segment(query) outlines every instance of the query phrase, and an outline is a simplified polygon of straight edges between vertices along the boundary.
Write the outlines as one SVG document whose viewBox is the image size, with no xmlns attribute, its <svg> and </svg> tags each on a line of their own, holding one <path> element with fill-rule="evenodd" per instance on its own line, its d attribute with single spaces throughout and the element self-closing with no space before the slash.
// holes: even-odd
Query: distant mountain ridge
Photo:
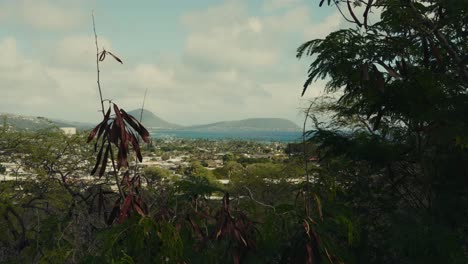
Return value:
<svg viewBox="0 0 468 264">
<path fill-rule="evenodd" d="M 166 121 L 157 116 L 150 111 L 149 111 L 145 109 L 143 111 L 142 120 L 142 124 L 146 127 L 150 129 L 174 129 L 181 128 L 182 126 Z M 141 109 L 137 109 L 130 111 L 127 113 L 133 116 L 137 119 L 139 120 L 141 115 Z"/>
<path fill-rule="evenodd" d="M 268 131 L 299 131 L 300 127 L 296 124 L 289 120 L 280 118 L 251 118 L 247 119 L 233 121 L 225 121 L 202 125 L 197 125 L 183 128 L 186 130 L 209 131 L 225 131 L 229 130 L 248 131 L 261 131 L 259 130 Z"/>
<path fill-rule="evenodd" d="M 183 126 L 169 122 L 157 116 L 148 110 L 143 110 L 142 121 L 144 126 L 151 130 L 169 130 L 176 129 L 181 130 L 204 131 L 300 131 L 299 126 L 290 120 L 279 118 L 254 118 L 232 121 L 223 121 L 214 123 L 190 126 Z M 96 125 L 88 122 L 77 122 L 58 119 L 52 119 L 41 117 L 26 116 L 7 113 L 0 113 L 0 127 L 6 122 L 7 126 L 15 129 L 28 130 L 36 130 L 51 127 L 75 127 L 80 131 L 92 129 Z M 140 119 L 141 109 L 137 109 L 127 112 L 137 119 Z"/>
</svg>

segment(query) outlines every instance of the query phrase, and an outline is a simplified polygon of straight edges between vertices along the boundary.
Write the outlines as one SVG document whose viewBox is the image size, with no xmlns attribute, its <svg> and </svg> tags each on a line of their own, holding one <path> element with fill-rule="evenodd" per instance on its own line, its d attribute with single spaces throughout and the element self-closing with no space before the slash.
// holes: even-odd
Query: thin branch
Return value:
<svg viewBox="0 0 468 264">
<path fill-rule="evenodd" d="M 146 88 L 144 95 L 142 104 L 140 114 L 139 122 L 140 122 L 141 124 L 143 115 L 144 107 L 145 103 L 148 89 Z M 135 175 L 136 177 L 138 170 L 138 158 L 139 157 L 135 156 L 134 177 Z M 139 145 L 139 138 L 137 138 L 137 141 Z M 148 179 L 146 179 L 147 183 L 148 185 Z"/>
<path fill-rule="evenodd" d="M 100 82 L 100 77 L 99 58 L 98 37 L 96 31 L 94 14 L 94 10 L 93 9 L 92 14 L 93 30 L 95 38 L 96 55 L 96 59 L 97 77 L 97 84 L 99 92 L 101 105 L 102 109 L 102 114 L 105 115 L 104 108 L 104 102 L 103 98 L 102 93 Z"/>
<path fill-rule="evenodd" d="M 99 55 L 98 40 L 96 31 L 94 13 L 94 9 L 92 13 L 93 29 L 95 37 L 96 53 L 96 57 L 97 79 L 97 84 L 99 91 L 103 116 L 105 116 L 104 107 L 104 101 L 102 96 L 102 92 L 100 82 L 100 78 L 99 59 Z M 120 182 L 118 178 L 117 171 L 114 159 L 114 155 L 111 142 L 109 137 L 107 137 L 109 146 L 110 144 L 110 149 L 111 159 L 113 170 L 114 176 L 119 192 L 120 196 L 122 197 L 121 202 L 123 202 L 125 196 L 120 185 Z"/>
<path fill-rule="evenodd" d="M 252 201 L 256 202 L 256 203 L 269 208 L 273 209 L 273 210 L 276 214 L 276 208 L 274 206 L 267 204 L 264 203 L 255 199 L 253 196 L 252 192 L 247 186 L 243 186 L 243 188 L 244 188 L 248 191 L 249 195 L 249 197 Z"/>
<path fill-rule="evenodd" d="M 310 186 L 310 179 L 308 167 L 308 157 L 306 151 L 306 127 L 307 121 L 310 115 L 309 114 L 313 105 L 313 103 L 311 103 L 305 113 L 306 115 L 304 119 L 303 126 L 302 137 L 303 151 L 304 167 L 306 179 L 306 191 L 308 198 L 309 196 L 310 190 L 309 184 Z"/>
<path fill-rule="evenodd" d="M 361 23 L 355 15 L 353 11 L 352 12 L 352 8 L 349 0 L 347 0 L 347 5 L 349 12 L 357 25 L 360 27 L 363 25 Z"/>
<path fill-rule="evenodd" d="M 147 94 L 148 89 L 146 88 L 144 95 L 144 96 L 141 109 L 140 115 L 140 119 L 139 120 L 141 124 L 142 121 L 142 117 L 145 104 L 145 102 Z"/>
<path fill-rule="evenodd" d="M 351 23 L 355 23 L 355 22 L 347 18 L 342 11 L 338 4 L 338 3 L 335 2 L 335 5 L 342 16 L 345 20 Z"/>
<path fill-rule="evenodd" d="M 369 0 L 366 6 L 366 8 L 363 15 L 364 19 L 364 26 L 367 31 L 368 25 L 368 14 L 372 6 L 373 2 L 373 0 Z"/>
</svg>

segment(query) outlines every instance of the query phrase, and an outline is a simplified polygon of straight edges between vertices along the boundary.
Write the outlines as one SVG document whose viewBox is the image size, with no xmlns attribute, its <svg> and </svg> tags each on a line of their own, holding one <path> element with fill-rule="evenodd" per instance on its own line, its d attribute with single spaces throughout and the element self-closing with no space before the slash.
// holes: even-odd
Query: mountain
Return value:
<svg viewBox="0 0 468 264">
<path fill-rule="evenodd" d="M 278 118 L 255 118 L 233 121 L 225 121 L 201 125 L 198 125 L 185 127 L 165 121 L 147 110 L 143 110 L 143 116 L 142 121 L 143 125 L 149 129 L 157 129 L 168 130 L 175 129 L 197 131 L 300 131 L 300 128 L 290 120 Z M 20 115 L 5 113 L 0 113 L 0 127 L 6 123 L 7 126 L 17 130 L 29 130 L 33 131 L 45 128 L 54 127 L 74 127 L 80 131 L 92 129 L 96 125 L 90 123 L 69 121 L 58 119 L 50 119 L 43 117 L 24 116 Z M 139 120 L 141 111 L 139 108 L 128 112 Z"/>
<path fill-rule="evenodd" d="M 0 126 L 2 127 L 6 125 L 7 127 L 12 128 L 16 130 L 30 130 L 32 131 L 42 129 L 44 128 L 57 127 L 57 125 L 47 118 L 41 117 L 25 116 L 7 113 L 0 113 Z"/>
<path fill-rule="evenodd" d="M 151 112 L 147 110 L 143 110 L 142 120 L 142 124 L 146 127 L 150 129 L 174 129 L 181 128 L 182 126 L 168 122 L 160 118 Z M 129 111 L 128 114 L 130 114 L 139 120 L 140 118 L 141 113 L 141 109 L 134 109 L 136 110 Z"/>
<path fill-rule="evenodd" d="M 192 126 L 183 128 L 186 130 L 209 131 L 226 131 L 230 130 L 243 131 L 299 131 L 300 127 L 296 124 L 291 121 L 286 119 L 276 118 L 252 118 L 248 119 L 234 121 L 226 121 L 213 123 L 209 124 Z"/>
</svg>

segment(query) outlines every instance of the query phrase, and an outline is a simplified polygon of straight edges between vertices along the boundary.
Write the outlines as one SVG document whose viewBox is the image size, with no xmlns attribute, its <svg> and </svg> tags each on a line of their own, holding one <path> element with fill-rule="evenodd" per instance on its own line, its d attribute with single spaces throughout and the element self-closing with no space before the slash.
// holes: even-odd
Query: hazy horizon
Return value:
<svg viewBox="0 0 468 264">
<path fill-rule="evenodd" d="M 4 26 L 0 35 L 0 83 L 2 90 L 0 101 L 0 111 L 18 114 L 93 123 L 100 118 L 100 106 L 96 84 L 95 53 L 91 16 L 91 12 L 95 9 L 96 23 L 100 46 L 111 51 L 123 60 L 123 66 L 108 58 L 101 65 L 101 81 L 104 98 L 111 99 L 121 107 L 128 110 L 140 108 L 145 90 L 149 91 L 144 108 L 170 122 L 186 125 L 203 124 L 229 120 L 269 117 L 288 119 L 298 124 L 302 122 L 301 107 L 308 100 L 322 92 L 324 82 L 319 80 L 303 99 L 300 95 L 310 60 L 297 61 L 295 51 L 300 44 L 311 39 L 324 37 L 330 32 L 343 26 L 343 19 L 334 7 L 323 7 L 319 9 L 316 2 L 296 0 L 232 1 L 220 1 L 208 0 L 179 4 L 162 1 L 143 1 L 136 3 L 117 1 L 110 3 L 87 0 L 82 1 L 25 0 L 21 1 L 5 1 L 0 4 L 0 20 Z"/>
</svg>

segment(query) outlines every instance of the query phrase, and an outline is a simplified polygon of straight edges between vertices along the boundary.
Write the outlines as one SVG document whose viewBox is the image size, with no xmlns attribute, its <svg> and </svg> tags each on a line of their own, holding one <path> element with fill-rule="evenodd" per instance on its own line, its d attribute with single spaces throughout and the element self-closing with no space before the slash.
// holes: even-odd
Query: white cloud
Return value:
<svg viewBox="0 0 468 264">
<path fill-rule="evenodd" d="M 89 18 L 76 6 L 77 2 L 70 1 L 36 0 L 18 0 L 14 1 L 6 1 L 0 4 L 0 10 L 5 10 L 0 13 L 0 20 L 9 21 L 15 23 L 19 23 L 36 29 L 47 30 L 69 30 L 77 27 L 86 21 Z"/>
<path fill-rule="evenodd" d="M 231 119 L 239 119 L 259 116 L 264 117 L 283 117 L 298 121 L 301 104 L 300 92 L 306 76 L 306 66 L 296 60 L 294 51 L 301 42 L 324 35 L 339 26 L 339 18 L 334 13 L 319 23 L 313 23 L 311 8 L 296 1 L 272 1 L 271 5 L 283 8 L 274 14 L 252 14 L 244 1 L 228 1 L 222 4 L 202 10 L 188 12 L 180 18 L 187 35 L 179 57 L 172 58 L 169 63 L 149 62 L 132 64 L 132 54 L 123 55 L 124 65 L 117 63 L 109 57 L 101 65 L 101 80 L 104 98 L 113 100 L 120 106 L 128 110 L 140 107 L 144 92 L 148 88 L 147 108 L 170 121 L 185 124 L 203 123 Z M 94 35 L 78 35 L 63 35 L 57 40 L 53 39 L 41 48 L 42 57 L 30 58 L 19 48 L 14 38 L 0 39 L 0 86 L 16 88 L 6 91 L 3 87 L 0 99 L 0 111 L 21 112 L 17 109 L 26 109 L 32 114 L 86 121 L 99 119 L 99 101 L 96 83 Z M 112 49 L 111 32 L 107 32 L 110 37 L 99 37 L 100 45 L 120 56 L 119 52 Z M 314 96 L 320 93 L 323 82 L 318 82 L 308 91 L 307 96 Z M 54 30 L 61 28 L 53 26 L 53 21 L 39 27 Z M 67 27 L 73 27 L 73 23 L 66 21 Z M 21 5 L 14 10 L 27 8 Z M 135 57 L 142 51 L 135 50 Z M 132 45 L 128 43 L 117 43 L 124 45 Z"/>
<path fill-rule="evenodd" d="M 331 32 L 339 29 L 343 27 L 344 26 L 343 19 L 341 15 L 338 11 L 335 11 L 335 12 L 325 18 L 325 20 L 319 23 L 310 24 L 310 26 L 304 29 L 304 35 L 306 39 L 324 38 L 325 37 Z"/>
<path fill-rule="evenodd" d="M 247 6 L 244 1 L 236 0 L 230 0 L 218 5 L 212 6 L 204 10 L 191 11 L 181 16 L 181 23 L 191 31 L 202 31 L 207 30 L 209 31 L 217 27 L 222 27 L 235 25 L 241 23 L 242 21 L 248 13 Z"/>
<path fill-rule="evenodd" d="M 69 35 L 71 36 L 66 36 L 57 42 L 52 44 L 53 48 L 53 53 L 50 55 L 54 62 L 60 65 L 64 66 L 82 68 L 89 68 L 93 66 L 95 62 L 96 58 L 96 50 L 94 36 L 92 35 Z M 111 43 L 108 39 L 103 37 L 99 37 L 99 51 L 102 51 L 102 48 L 114 52 Z M 110 56 L 105 60 L 113 60 Z"/>
<path fill-rule="evenodd" d="M 6 109 L 37 108 L 44 108 L 50 106 L 47 101 L 48 96 L 55 94 L 58 86 L 54 79 L 44 70 L 43 65 L 38 62 L 25 57 L 18 51 L 17 47 L 16 38 L 8 37 L 0 40 L 0 56 L 3 60 L 0 60 L 0 82 L 2 93 L 0 101 L 1 107 Z"/>
<path fill-rule="evenodd" d="M 289 8 L 303 2 L 302 0 L 265 0 L 263 6 L 264 10 L 269 11 L 274 11 L 280 9 Z"/>
<path fill-rule="evenodd" d="M 183 16 L 182 21 L 189 31 L 187 38 L 184 56 L 187 63 L 201 66 L 210 70 L 217 69 L 221 69 L 240 68 L 249 69 L 261 67 L 266 67 L 276 64 L 279 58 L 279 51 L 269 45 L 265 37 L 264 27 L 261 18 L 254 16 L 249 16 L 245 5 L 241 2 L 228 1 L 224 4 L 212 7 L 206 10 L 196 12 Z"/>
</svg>

